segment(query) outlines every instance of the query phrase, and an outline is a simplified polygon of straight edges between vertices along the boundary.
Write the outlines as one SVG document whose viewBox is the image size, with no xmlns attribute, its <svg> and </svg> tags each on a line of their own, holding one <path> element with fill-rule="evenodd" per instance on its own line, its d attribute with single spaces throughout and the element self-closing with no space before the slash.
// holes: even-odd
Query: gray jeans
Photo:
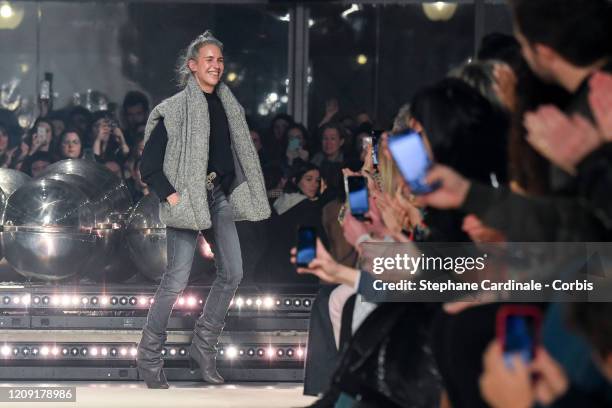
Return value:
<svg viewBox="0 0 612 408">
<path fill-rule="evenodd" d="M 243 274 L 241 251 L 239 239 L 234 221 L 232 208 L 221 188 L 217 186 L 208 194 L 215 245 L 214 252 L 215 256 L 216 276 L 203 308 L 203 312 L 197 323 L 198 326 L 203 326 L 208 330 L 218 333 L 222 330 L 230 303 L 241 281 Z M 168 264 L 148 313 L 146 324 L 150 331 L 158 335 L 165 333 L 172 308 L 178 297 L 187 286 L 196 246 L 198 231 L 167 227 L 167 254 Z"/>
</svg>

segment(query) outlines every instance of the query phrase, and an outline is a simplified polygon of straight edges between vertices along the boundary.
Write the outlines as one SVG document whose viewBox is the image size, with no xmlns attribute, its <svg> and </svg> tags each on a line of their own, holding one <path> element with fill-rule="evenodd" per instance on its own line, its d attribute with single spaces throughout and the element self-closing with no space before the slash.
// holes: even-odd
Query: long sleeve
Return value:
<svg viewBox="0 0 612 408">
<path fill-rule="evenodd" d="M 167 141 L 168 143 L 167 132 L 163 120 L 160 120 L 152 132 L 149 139 L 145 145 L 140 166 L 142 180 L 151 188 L 162 201 L 172 194 L 176 191 L 163 172 L 163 166 Z"/>
<path fill-rule="evenodd" d="M 495 189 L 476 182 L 473 182 L 461 210 L 467 213 L 472 213 L 483 219 L 486 224 L 505 233 L 509 241 L 535 242 L 540 241 L 569 241 L 600 240 L 606 232 L 600 220 L 596 218 L 592 209 L 586 206 L 583 199 L 575 197 L 549 196 L 545 197 L 527 197 L 516 194 L 503 187 Z"/>
<path fill-rule="evenodd" d="M 608 228 L 612 229 L 612 194 L 610 194 L 612 187 L 612 144 L 608 143 L 586 157 L 578 166 L 578 186 L 581 196 L 587 200 L 593 208 L 596 214 L 606 226 Z"/>
</svg>

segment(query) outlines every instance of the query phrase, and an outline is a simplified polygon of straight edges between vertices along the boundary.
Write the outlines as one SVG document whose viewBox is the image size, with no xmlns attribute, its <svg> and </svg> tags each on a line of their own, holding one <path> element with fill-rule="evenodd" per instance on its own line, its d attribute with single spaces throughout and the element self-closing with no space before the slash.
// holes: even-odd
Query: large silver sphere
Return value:
<svg viewBox="0 0 612 408">
<path fill-rule="evenodd" d="M 0 187 L 8 197 L 22 185 L 31 180 L 31 177 L 26 174 L 22 172 L 17 170 L 4 168 L 0 168 Z"/>
<path fill-rule="evenodd" d="M 159 217 L 159 208 L 160 202 L 158 197 L 154 194 L 149 194 L 141 199 L 134 207 L 128 219 L 126 234 L 127 245 L 129 250 L 130 256 L 141 274 L 156 282 L 160 281 L 167 264 L 166 227 L 161 221 Z"/>
<path fill-rule="evenodd" d="M 90 185 L 90 201 L 98 207 L 103 207 L 110 208 L 111 210 L 105 220 L 96 220 L 97 223 L 111 224 L 116 222 L 117 218 L 121 218 L 121 214 L 127 214 L 132 206 L 132 200 L 128 189 L 125 183 L 104 166 L 89 160 L 79 159 L 67 159 L 49 165 L 38 178 L 45 178 L 49 175 L 66 174 L 79 176 L 86 180 Z"/>
<path fill-rule="evenodd" d="M 98 282 L 123 282 L 137 273 L 124 244 L 125 238 L 123 223 L 132 204 L 131 196 L 124 182 L 103 166 L 91 161 L 79 159 L 68 159 L 50 165 L 40 177 L 63 181 L 80 189 L 88 198 L 95 217 L 95 233 L 99 247 L 95 255 L 91 256 L 89 262 L 81 273 L 82 277 Z"/>
<path fill-rule="evenodd" d="M 18 272 L 27 278 L 34 278 L 49 281 L 55 281 L 73 277 L 82 270 L 92 256 L 99 250 L 98 239 L 92 232 L 95 225 L 95 216 L 87 196 L 79 189 L 65 182 L 51 179 L 32 180 L 23 185 L 9 197 L 4 217 L 4 242 L 7 260 Z"/>
<path fill-rule="evenodd" d="M 0 188 L 1 192 L 0 197 L 0 220 L 3 219 L 6 203 L 6 201 L 10 195 L 22 185 L 31 180 L 31 177 L 24 173 L 13 169 L 0 168 Z M 0 259 L 2 259 L 4 253 L 3 244 L 3 232 L 0 230 Z M 10 274 L 10 277 L 14 277 L 14 274 Z M 0 282 L 4 279 L 0 276 Z M 2 275 L 9 276 L 3 273 Z"/>
</svg>

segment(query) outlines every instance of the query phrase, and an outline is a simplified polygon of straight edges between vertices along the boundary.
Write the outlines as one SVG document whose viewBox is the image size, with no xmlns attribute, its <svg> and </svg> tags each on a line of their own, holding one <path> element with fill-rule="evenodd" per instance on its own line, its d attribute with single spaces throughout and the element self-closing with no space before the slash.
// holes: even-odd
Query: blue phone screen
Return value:
<svg viewBox="0 0 612 408">
<path fill-rule="evenodd" d="M 298 240 L 296 262 L 299 265 L 308 265 L 316 256 L 316 233 L 314 228 L 308 227 L 301 227 L 298 232 Z"/>
<path fill-rule="evenodd" d="M 366 179 L 364 177 L 356 176 L 350 176 L 348 179 L 348 198 L 352 216 L 364 216 L 369 210 L 368 192 Z"/>
<path fill-rule="evenodd" d="M 511 361 L 514 355 L 519 355 L 525 363 L 529 363 L 534 357 L 533 353 L 534 347 L 534 323 L 531 318 L 526 316 L 510 315 L 506 319 L 504 346 L 504 359 L 507 366 L 511 367 Z"/>
<path fill-rule="evenodd" d="M 389 149 L 399 169 L 410 188 L 413 194 L 425 194 L 434 191 L 436 186 L 429 185 L 425 181 L 426 175 L 432 164 L 422 139 L 418 133 L 412 131 L 405 134 L 394 136 L 389 139 Z"/>
</svg>

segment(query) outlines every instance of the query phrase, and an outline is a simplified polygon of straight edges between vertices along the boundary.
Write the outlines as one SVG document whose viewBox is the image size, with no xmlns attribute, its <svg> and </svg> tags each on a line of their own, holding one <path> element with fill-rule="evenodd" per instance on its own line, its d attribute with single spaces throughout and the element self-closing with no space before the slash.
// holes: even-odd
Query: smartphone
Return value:
<svg viewBox="0 0 612 408">
<path fill-rule="evenodd" d="M 507 305 L 501 307 L 497 314 L 496 325 L 497 337 L 502 345 L 504 360 L 507 367 L 512 368 L 512 358 L 517 355 L 526 363 L 531 362 L 535 357 L 536 350 L 539 343 L 540 330 L 542 318 L 541 311 L 537 307 L 522 305 Z"/>
<path fill-rule="evenodd" d="M 288 145 L 287 150 L 291 151 L 292 150 L 299 150 L 301 146 L 301 142 L 299 138 L 290 138 L 289 141 Z"/>
<path fill-rule="evenodd" d="M 44 141 L 41 143 L 45 143 L 47 139 L 47 128 L 46 128 L 43 126 L 38 126 L 37 129 L 36 135 L 38 139 Z"/>
<path fill-rule="evenodd" d="M 425 182 L 426 174 L 433 164 L 421 136 L 416 132 L 411 130 L 406 133 L 390 137 L 388 143 L 391 154 L 407 184 L 408 184 L 412 193 L 418 195 L 430 193 L 440 186 L 438 183 L 430 185 Z"/>
<path fill-rule="evenodd" d="M 307 267 L 312 260 L 316 258 L 316 230 L 314 227 L 304 226 L 300 226 L 298 230 L 297 244 L 296 265 L 300 267 Z"/>
<path fill-rule="evenodd" d="M 369 210 L 369 198 L 366 178 L 362 176 L 349 176 L 345 178 L 345 188 L 351 213 L 357 220 L 365 220 L 365 215 Z"/>
<path fill-rule="evenodd" d="M 382 130 L 372 130 L 371 133 L 372 147 L 373 145 L 372 152 L 372 162 L 374 166 L 378 166 L 379 162 L 378 158 L 379 150 L 380 138 L 383 132 Z"/>
</svg>

